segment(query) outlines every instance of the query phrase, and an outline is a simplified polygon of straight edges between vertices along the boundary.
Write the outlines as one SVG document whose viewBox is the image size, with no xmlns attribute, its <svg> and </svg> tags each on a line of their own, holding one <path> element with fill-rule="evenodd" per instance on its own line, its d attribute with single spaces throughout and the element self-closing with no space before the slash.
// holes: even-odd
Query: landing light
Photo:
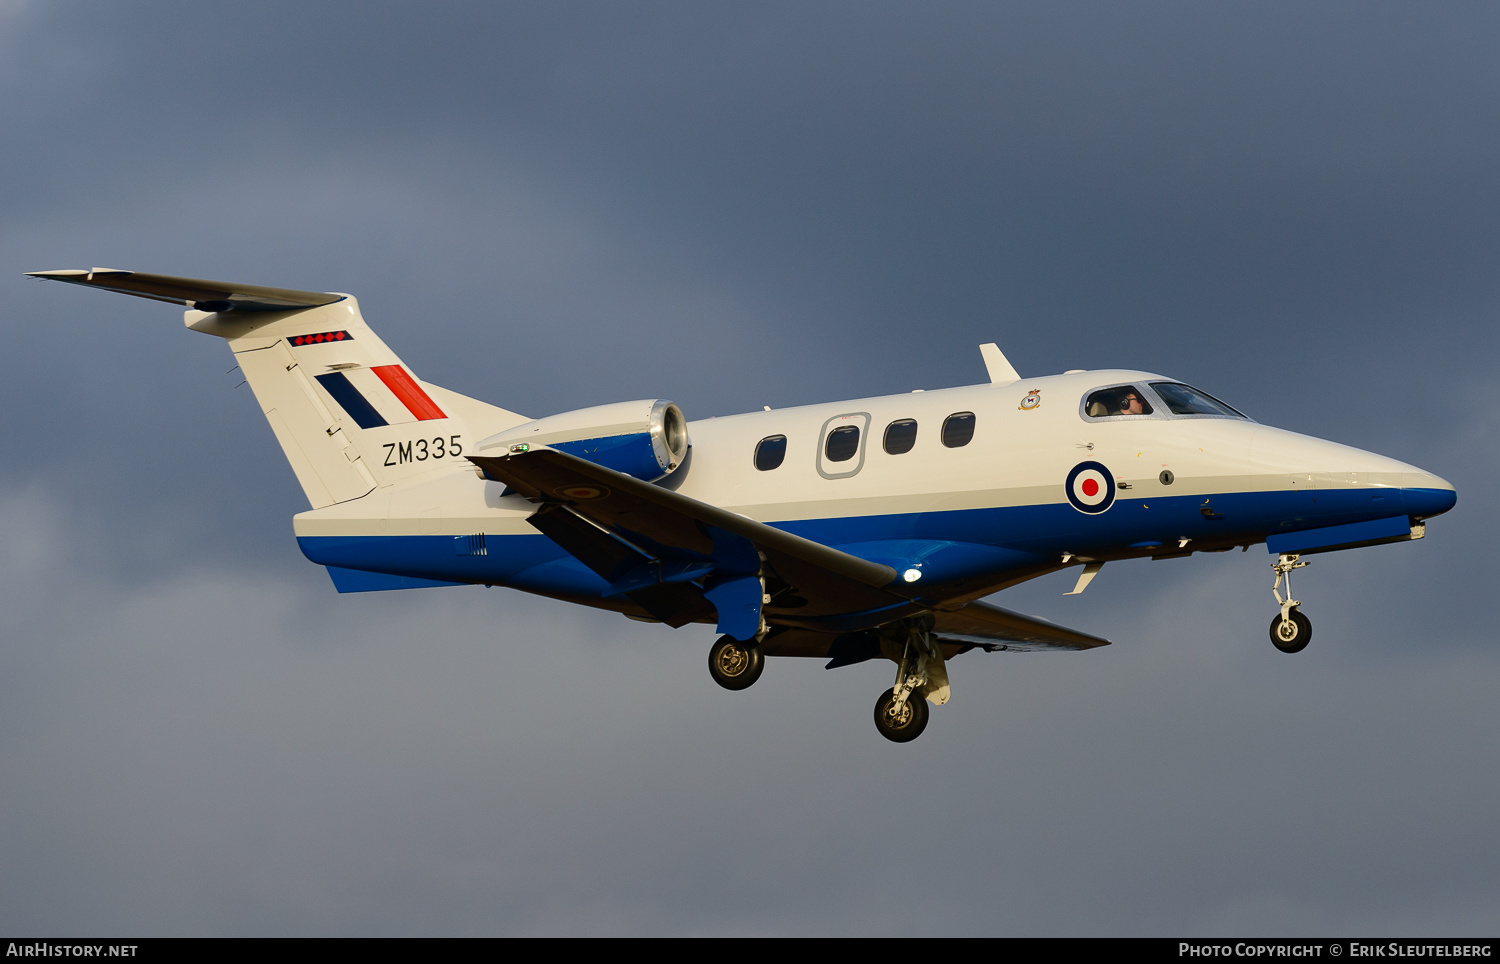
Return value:
<svg viewBox="0 0 1500 964">
<path fill-rule="evenodd" d="M 913 568 L 908 568 L 903 574 L 904 582 L 911 583 L 918 581 L 921 577 L 922 573 L 919 569 Z"/>
</svg>

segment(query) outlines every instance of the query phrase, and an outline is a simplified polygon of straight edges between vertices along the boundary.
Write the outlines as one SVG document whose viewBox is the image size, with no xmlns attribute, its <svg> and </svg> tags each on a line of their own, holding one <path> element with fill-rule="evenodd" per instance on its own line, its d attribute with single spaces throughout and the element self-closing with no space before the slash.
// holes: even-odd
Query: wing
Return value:
<svg viewBox="0 0 1500 964">
<path fill-rule="evenodd" d="M 174 277 L 98 267 L 90 269 L 71 269 L 31 272 L 28 276 L 87 286 L 149 299 L 193 307 L 199 310 L 212 312 L 241 311 L 286 311 L 326 305 L 344 299 L 339 294 L 234 284 L 198 279 Z"/>
<path fill-rule="evenodd" d="M 904 592 L 894 570 L 553 449 L 538 448 L 502 457 L 470 456 L 488 475 L 543 506 L 529 521 L 611 584 L 609 594 L 626 595 L 658 618 L 675 625 L 703 618 L 705 598 L 719 611 L 720 626 L 725 624 L 725 608 L 747 605 L 752 581 L 756 622 L 762 609 L 758 573 L 767 573 L 765 616 L 768 622 L 836 633 L 876 625 L 925 609 Z M 739 594 L 725 587 L 738 582 Z"/>
<path fill-rule="evenodd" d="M 1085 650 L 1111 644 L 1108 640 L 1063 627 L 1045 620 L 975 601 L 953 611 L 933 610 L 932 639 L 939 644 L 947 660 L 977 647 L 990 651 Z M 892 639 L 878 630 L 834 634 L 793 628 L 771 634 L 762 644 L 767 655 L 829 658 L 826 668 L 831 669 L 885 656 L 892 658 Z"/>
<path fill-rule="evenodd" d="M 934 612 L 935 622 L 933 633 L 947 640 L 984 644 L 993 641 L 1021 644 L 1003 648 L 1024 650 L 1043 649 L 1084 650 L 1111 644 L 1108 640 L 1061 626 L 1044 619 L 1018 613 L 975 600 L 953 612 Z"/>
<path fill-rule="evenodd" d="M 894 570 L 558 451 L 538 448 L 504 457 L 470 456 L 488 475 L 543 506 L 529 521 L 611 584 L 611 593 L 627 596 L 655 617 L 673 625 L 705 620 L 721 600 L 714 598 L 714 582 L 768 570 L 766 619 L 782 630 L 767 642 L 767 651 L 786 655 L 833 656 L 839 665 L 879 654 L 878 640 L 864 630 L 932 608 L 908 595 Z M 1004 641 L 1003 649 L 1086 649 L 1107 645 L 1110 641 L 975 600 L 952 612 L 934 611 L 934 633 L 959 651 Z"/>
</svg>

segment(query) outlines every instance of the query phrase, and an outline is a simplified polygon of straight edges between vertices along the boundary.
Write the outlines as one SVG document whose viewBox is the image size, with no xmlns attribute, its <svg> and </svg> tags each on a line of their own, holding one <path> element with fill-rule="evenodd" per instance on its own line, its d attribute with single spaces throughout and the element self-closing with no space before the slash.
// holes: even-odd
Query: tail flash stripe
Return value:
<svg viewBox="0 0 1500 964">
<path fill-rule="evenodd" d="M 444 419 L 448 417 L 400 365 L 373 366 L 372 370 L 418 420 Z"/>
<path fill-rule="evenodd" d="M 389 425 L 387 421 L 365 398 L 341 371 L 318 375 L 316 379 L 333 398 L 358 425 L 362 430 Z"/>
</svg>

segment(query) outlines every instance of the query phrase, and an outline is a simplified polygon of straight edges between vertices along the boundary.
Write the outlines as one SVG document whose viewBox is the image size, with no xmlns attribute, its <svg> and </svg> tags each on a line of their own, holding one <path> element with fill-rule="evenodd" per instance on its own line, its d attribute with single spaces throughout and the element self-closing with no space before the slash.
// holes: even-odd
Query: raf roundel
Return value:
<svg viewBox="0 0 1500 964">
<path fill-rule="evenodd" d="M 1068 499 L 1075 509 L 1088 514 L 1097 514 L 1106 511 L 1114 502 L 1116 491 L 1116 483 L 1110 471 L 1101 463 L 1090 461 L 1080 463 L 1072 469 L 1067 478 L 1065 486 Z"/>
<path fill-rule="evenodd" d="M 603 486 L 583 485 L 570 485 L 558 489 L 559 494 L 568 499 L 578 501 L 589 501 L 604 498 L 610 494 L 609 490 Z"/>
</svg>

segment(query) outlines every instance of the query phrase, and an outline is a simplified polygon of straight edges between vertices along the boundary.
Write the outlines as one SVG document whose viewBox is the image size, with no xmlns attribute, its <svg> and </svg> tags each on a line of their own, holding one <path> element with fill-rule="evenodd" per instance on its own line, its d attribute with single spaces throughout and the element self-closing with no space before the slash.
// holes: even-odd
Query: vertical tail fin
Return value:
<svg viewBox="0 0 1500 964">
<path fill-rule="evenodd" d="M 365 323 L 353 296 L 239 285 L 105 269 L 33 273 L 40 277 L 192 306 L 184 315 L 187 328 L 226 339 L 313 508 L 361 498 L 380 485 L 431 472 L 471 470 L 462 457 L 479 439 L 527 420 L 522 416 L 420 381 Z"/>
</svg>

